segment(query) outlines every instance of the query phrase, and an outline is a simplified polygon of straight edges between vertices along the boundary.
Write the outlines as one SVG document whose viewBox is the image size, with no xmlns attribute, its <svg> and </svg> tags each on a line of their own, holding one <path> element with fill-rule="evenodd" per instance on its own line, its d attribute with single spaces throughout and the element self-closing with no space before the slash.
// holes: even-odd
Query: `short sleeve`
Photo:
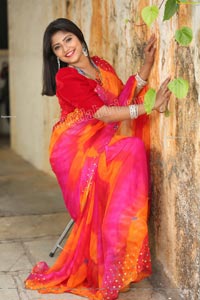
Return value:
<svg viewBox="0 0 200 300">
<path fill-rule="evenodd" d="M 99 108 L 106 104 L 102 101 L 99 97 L 95 91 L 95 88 L 97 83 L 93 80 L 89 79 L 78 73 L 75 69 L 68 67 L 59 70 L 56 76 L 56 93 L 57 97 L 63 101 L 68 103 L 75 108 L 83 109 L 87 111 L 88 110 L 92 110 L 94 114 Z"/>
</svg>

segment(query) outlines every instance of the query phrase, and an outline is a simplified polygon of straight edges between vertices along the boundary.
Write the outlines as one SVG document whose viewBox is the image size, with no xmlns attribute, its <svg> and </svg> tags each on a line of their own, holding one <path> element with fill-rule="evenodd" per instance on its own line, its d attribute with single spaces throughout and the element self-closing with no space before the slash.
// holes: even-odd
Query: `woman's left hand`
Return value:
<svg viewBox="0 0 200 300">
<path fill-rule="evenodd" d="M 155 34 L 152 34 L 144 50 L 145 54 L 145 58 L 144 65 L 146 64 L 151 65 L 153 65 L 155 57 L 156 48 L 155 44 L 156 40 L 156 38 Z"/>
<path fill-rule="evenodd" d="M 144 63 L 139 72 L 139 75 L 143 80 L 147 81 L 149 76 L 154 62 L 156 49 L 155 45 L 156 39 L 155 34 L 152 34 L 146 46 L 144 51 L 145 53 L 145 59 Z"/>
</svg>

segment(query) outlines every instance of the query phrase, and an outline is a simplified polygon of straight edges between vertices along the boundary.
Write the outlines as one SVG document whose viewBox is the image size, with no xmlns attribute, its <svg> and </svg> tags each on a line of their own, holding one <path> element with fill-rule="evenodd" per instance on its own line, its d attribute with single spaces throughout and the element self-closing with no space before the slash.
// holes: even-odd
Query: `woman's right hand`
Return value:
<svg viewBox="0 0 200 300">
<path fill-rule="evenodd" d="M 169 100 L 170 100 L 171 92 L 168 88 L 167 86 L 171 79 L 168 77 L 161 85 L 156 95 L 156 99 L 155 104 L 153 110 L 156 110 L 160 112 L 165 112 L 165 111 L 167 108 Z"/>
</svg>

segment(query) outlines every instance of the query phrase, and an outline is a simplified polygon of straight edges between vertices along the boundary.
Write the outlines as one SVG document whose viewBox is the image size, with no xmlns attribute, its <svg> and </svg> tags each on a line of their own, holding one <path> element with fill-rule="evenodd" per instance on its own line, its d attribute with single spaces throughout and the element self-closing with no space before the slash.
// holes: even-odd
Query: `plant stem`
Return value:
<svg viewBox="0 0 200 300">
<path fill-rule="evenodd" d="M 164 0 L 162 0 L 161 5 L 160 3 L 159 10 L 161 8 L 164 2 Z"/>
</svg>

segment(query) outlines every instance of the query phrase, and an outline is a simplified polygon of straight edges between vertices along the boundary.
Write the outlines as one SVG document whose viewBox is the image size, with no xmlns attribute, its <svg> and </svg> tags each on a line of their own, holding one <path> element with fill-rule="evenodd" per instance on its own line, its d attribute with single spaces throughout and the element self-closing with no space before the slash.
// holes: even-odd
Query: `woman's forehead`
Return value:
<svg viewBox="0 0 200 300">
<path fill-rule="evenodd" d="M 54 33 L 51 38 L 52 45 L 56 43 L 58 43 L 62 41 L 68 36 L 70 35 L 74 35 L 73 33 L 66 31 L 58 31 Z"/>
</svg>

